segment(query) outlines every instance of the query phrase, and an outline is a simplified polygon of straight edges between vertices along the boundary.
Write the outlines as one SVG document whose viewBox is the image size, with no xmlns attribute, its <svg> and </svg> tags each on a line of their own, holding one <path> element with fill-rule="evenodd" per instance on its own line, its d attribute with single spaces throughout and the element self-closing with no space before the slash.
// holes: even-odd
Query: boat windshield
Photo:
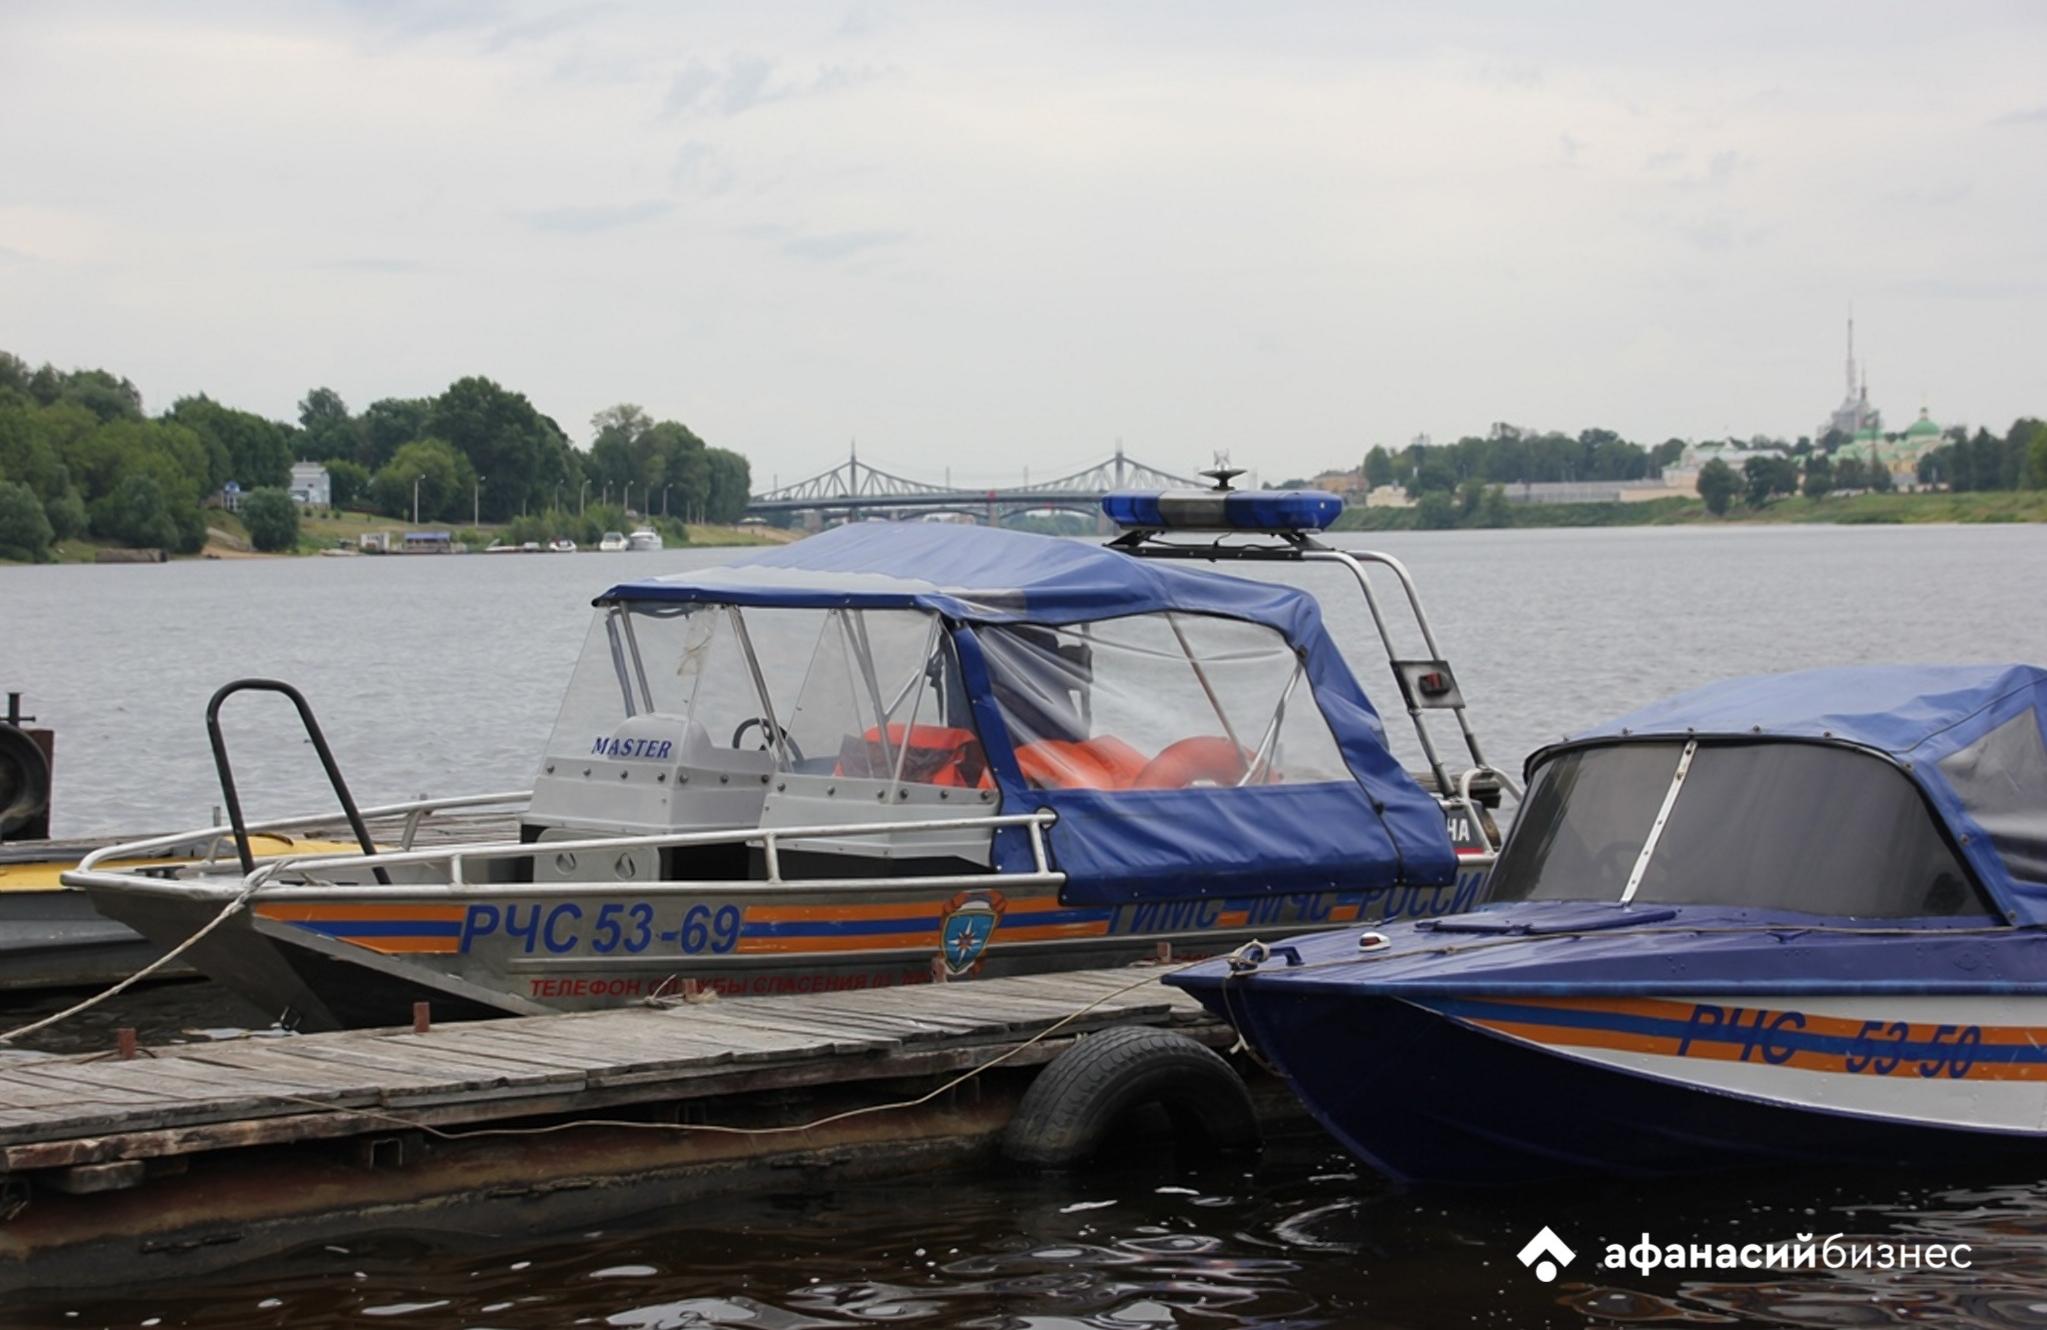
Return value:
<svg viewBox="0 0 2047 1330">
<path fill-rule="evenodd" d="M 756 751 L 767 745 L 761 685 L 778 715 L 795 697 L 797 677 L 791 666 L 814 635 L 821 612 L 801 609 L 743 610 L 716 604 L 652 604 L 601 608 L 591 626 L 546 751 L 553 757 L 600 756 L 623 722 L 636 717 L 665 717 L 686 726 L 694 747 Z"/>
<path fill-rule="evenodd" d="M 791 713 L 784 719 L 788 739 L 779 756 L 782 769 L 803 774 L 900 781 L 912 784 L 984 787 L 990 784 L 982 746 L 975 730 L 950 637 L 936 614 L 917 610 L 838 609 L 824 613 L 811 645 L 808 667 Z"/>
<path fill-rule="evenodd" d="M 1139 789 L 1288 784 L 1352 780 L 1306 676 L 1304 661 L 1278 632 L 1259 624 L 1207 615 L 1162 612 L 1113 618 L 1063 627 L 1021 625 L 978 628 L 976 634 L 1023 776 L 1034 788 Z"/>
<path fill-rule="evenodd" d="M 1775 909 L 1850 917 L 1989 916 L 1990 910 L 1909 778 L 1881 758 L 1841 746 L 1794 742 L 1699 744 L 1680 783 L 1676 779 L 1684 742 L 1623 743 L 1564 751 L 1539 769 L 1487 887 L 1490 901 L 1597 900 Z M 1625 890 L 1653 834 L 1654 844 L 1632 897 Z M 1653 828 L 1669 797 L 1668 817 L 1659 833 Z"/>
</svg>

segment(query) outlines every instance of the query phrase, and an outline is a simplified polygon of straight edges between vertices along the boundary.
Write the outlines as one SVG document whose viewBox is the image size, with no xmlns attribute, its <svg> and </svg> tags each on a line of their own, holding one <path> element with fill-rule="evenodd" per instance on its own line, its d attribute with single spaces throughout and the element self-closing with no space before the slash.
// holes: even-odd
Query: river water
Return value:
<svg viewBox="0 0 2047 1330">
<path fill-rule="evenodd" d="M 569 1235 L 481 1235 L 470 1242 L 391 1233 L 200 1281 L 108 1295 L 84 1291 L 0 1307 L 0 1325 L 763 1327 L 889 1324 L 1008 1327 L 1583 1325 L 1590 1324 L 2047 1325 L 2047 1166 L 1992 1176 L 1815 1174 L 1467 1196 L 1388 1188 L 1312 1134 L 1278 1142 L 1255 1162 L 1186 1166 L 1161 1157 L 1071 1178 L 980 1177 L 741 1198 Z M 228 678 L 268 674 L 304 688 L 363 802 L 523 787 L 530 779 L 596 594 L 617 580 L 701 566 L 737 552 L 676 550 L 650 555 L 292 560 L 0 569 L 0 681 L 58 733 L 56 833 L 140 832 L 200 823 L 217 802 L 201 718 L 207 696 Z M 1373 543 L 1411 566 L 1491 759 L 1506 767 L 1555 736 L 1676 690 L 1728 675 L 1846 662 L 2047 659 L 2047 528 L 1698 528 L 1385 534 Z M 1698 1277 L 1593 1268 L 1607 1245 L 1648 1232 L 1659 1242 L 1786 1241 L 1804 1233 L 1972 1243 L 1973 1270 L 1868 1270 Z M 252 817 L 324 809 L 329 800 L 312 754 L 277 699 L 239 699 L 228 730 Z M 1331 569 L 1303 573 L 1375 699 L 1392 695 L 1360 599 Z M 1577 1247 L 1577 1261 L 1546 1286 L 1513 1259 L 1522 1241 L 1546 1223 Z M 1411 757 L 1398 716 L 1388 726 Z"/>
</svg>

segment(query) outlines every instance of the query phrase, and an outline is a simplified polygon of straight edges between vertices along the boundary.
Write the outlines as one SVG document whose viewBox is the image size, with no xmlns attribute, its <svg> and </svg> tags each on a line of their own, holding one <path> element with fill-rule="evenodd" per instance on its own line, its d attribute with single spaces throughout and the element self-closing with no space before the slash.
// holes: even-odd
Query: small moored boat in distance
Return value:
<svg viewBox="0 0 2047 1330">
<path fill-rule="evenodd" d="M 628 548 L 633 551 L 661 551 L 664 547 L 663 537 L 650 526 L 641 526 L 628 535 Z"/>
<path fill-rule="evenodd" d="M 170 945 L 230 913 L 187 952 L 192 964 L 304 1028 L 392 1023 L 426 999 L 440 1018 L 618 1005 L 673 992 L 686 979 L 729 993 L 811 992 L 998 974 L 1122 963 L 1169 945 L 1185 956 L 1345 922 L 1448 913 L 1472 901 L 1492 853 L 1485 806 L 1512 784 L 1488 769 L 1408 573 L 1389 556 L 1331 550 L 1313 537 L 1342 507 L 1332 495 L 1218 491 L 1112 496 L 1105 506 L 1129 529 L 1112 547 L 955 524 L 858 524 L 691 572 L 621 582 L 603 592 L 532 790 L 499 797 L 520 804 L 517 840 L 386 851 L 359 830 L 363 853 L 257 859 L 244 848 L 241 874 L 154 876 L 85 864 L 65 879 L 91 892 L 98 909 Z M 1332 564 L 1365 594 L 1430 768 L 1428 790 L 1393 757 L 1380 719 L 1303 589 L 1190 568 L 1189 559 Z M 1429 649 L 1421 660 L 1397 654 L 1372 579 L 1391 574 Z M 1453 712 L 1472 764 L 1454 778 L 1437 755 L 1425 716 Z M 245 835 L 223 748 L 216 748 L 233 835 Z"/>
<path fill-rule="evenodd" d="M 547 548 L 549 552 L 558 553 L 576 553 L 578 548 L 575 541 L 564 536 L 551 541 Z"/>
<path fill-rule="evenodd" d="M 598 548 L 600 552 L 623 552 L 629 549 L 629 544 L 626 536 L 622 533 L 614 531 L 607 531 L 602 535 Z"/>
<path fill-rule="evenodd" d="M 1924 1162 L 2047 1148 L 2047 670 L 2013 665 L 1843 668 L 1739 680 L 1690 691 L 1534 753 L 1527 793 L 1477 911 L 1452 918 L 1329 932 L 1207 963 L 1166 980 L 1193 991 L 1283 1072 L 1312 1112 L 1361 1158 L 1403 1179 L 1485 1184 L 1597 1173 L 1635 1176 L 1756 1165 Z"/>
</svg>

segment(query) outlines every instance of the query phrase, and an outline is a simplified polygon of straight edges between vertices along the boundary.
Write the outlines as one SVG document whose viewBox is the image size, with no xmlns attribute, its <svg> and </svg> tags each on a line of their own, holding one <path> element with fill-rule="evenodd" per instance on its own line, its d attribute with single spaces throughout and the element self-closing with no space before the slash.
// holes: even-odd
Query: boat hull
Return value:
<svg viewBox="0 0 2047 1330">
<path fill-rule="evenodd" d="M 1224 984 L 1199 990 L 1204 1002 L 1231 1019 L 1286 1076 L 1311 1112 L 1351 1151 L 1388 1174 L 1410 1181 L 1478 1185 L 1549 1181 L 1590 1174 L 1635 1177 L 1790 1164 L 1884 1165 L 2047 1151 L 2047 997 L 1957 996 L 1468 999 L 1349 994 Z"/>
<path fill-rule="evenodd" d="M 1103 907 L 1065 906 L 1051 887 L 989 888 L 917 887 L 913 878 L 858 893 L 807 891 L 794 883 L 743 888 L 656 883 L 638 891 L 475 887 L 465 899 L 440 883 L 409 889 L 327 885 L 281 900 L 260 899 L 192 947 L 189 963 L 302 1029 L 346 1028 L 408 1021 L 413 1001 L 431 1001 L 437 1018 L 598 1009 L 679 993 L 685 981 L 732 996 L 843 991 L 931 981 L 1113 965 L 1153 957 L 1164 943 L 1178 960 L 1223 953 L 1255 937 L 1268 939 L 1353 923 L 1438 916 L 1469 908 L 1483 882 L 1476 867 L 1448 886 L 1277 895 L 1236 900 L 1192 898 Z M 97 909 L 167 947 L 188 938 L 217 914 L 233 889 L 207 894 L 92 886 Z"/>
<path fill-rule="evenodd" d="M 60 889 L 0 891 L 0 993 L 105 985 L 124 979 L 162 954 L 163 948 L 129 928 L 100 916 L 82 892 Z"/>
</svg>

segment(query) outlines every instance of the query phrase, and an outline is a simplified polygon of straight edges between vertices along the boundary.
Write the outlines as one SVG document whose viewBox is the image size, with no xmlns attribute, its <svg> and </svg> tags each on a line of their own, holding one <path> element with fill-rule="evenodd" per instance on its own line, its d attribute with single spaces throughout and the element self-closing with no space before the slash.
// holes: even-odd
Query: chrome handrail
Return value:
<svg viewBox="0 0 2047 1330">
<path fill-rule="evenodd" d="M 82 858 L 75 871 L 91 871 L 107 858 L 151 854 L 206 842 L 215 842 L 234 831 L 230 824 L 222 823 L 198 829 L 101 847 Z M 408 801 L 359 809 L 366 820 L 418 813 L 424 814 L 462 807 L 479 807 L 530 801 L 532 790 L 525 790 Z M 280 832 L 333 820 L 330 814 L 303 814 L 245 824 L 249 832 Z"/>
<path fill-rule="evenodd" d="M 1492 837 L 1487 833 L 1485 819 L 1472 792 L 1473 782 L 1482 775 L 1490 775 L 1520 804 L 1523 798 L 1522 788 L 1507 774 L 1489 765 L 1479 764 L 1464 771 L 1457 780 L 1456 798 L 1472 821 L 1472 825 L 1485 847 L 1484 857 L 1488 863 L 1496 861 L 1502 846 L 1493 844 Z"/>
<path fill-rule="evenodd" d="M 754 827 L 530 842 L 490 842 L 428 850 L 385 851 L 366 855 L 276 855 L 242 878 L 236 892 L 267 898 L 303 898 L 342 884 L 326 886 L 275 883 L 279 873 L 342 868 L 366 868 L 447 864 L 447 882 L 372 888 L 347 883 L 347 890 L 391 894 L 413 894 L 442 885 L 452 889 L 489 885 L 494 890 L 516 890 L 520 884 L 471 884 L 462 875 L 466 861 L 530 858 L 551 854 L 726 844 L 762 845 L 769 875 L 763 880 L 727 886 L 783 890 L 790 884 L 780 873 L 781 841 L 1016 827 L 1027 828 L 1034 867 L 1030 872 L 957 875 L 964 886 L 997 877 L 1006 882 L 1058 884 L 1065 876 L 1051 868 L 1044 830 L 1057 822 L 1057 814 L 1046 809 L 1028 813 L 791 827 Z M 120 847 L 109 847 L 61 876 L 68 885 L 174 891 L 171 883 L 142 873 L 99 871 L 98 859 Z M 842 884 L 836 879 L 798 880 L 803 887 L 880 886 L 895 882 L 929 885 L 952 884 L 953 878 L 920 876 L 900 879 L 864 878 Z M 540 884 L 535 890 L 560 891 L 573 886 L 618 890 L 617 884 Z M 715 884 L 687 883 L 692 889 Z"/>
</svg>

